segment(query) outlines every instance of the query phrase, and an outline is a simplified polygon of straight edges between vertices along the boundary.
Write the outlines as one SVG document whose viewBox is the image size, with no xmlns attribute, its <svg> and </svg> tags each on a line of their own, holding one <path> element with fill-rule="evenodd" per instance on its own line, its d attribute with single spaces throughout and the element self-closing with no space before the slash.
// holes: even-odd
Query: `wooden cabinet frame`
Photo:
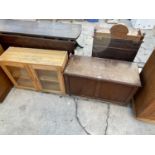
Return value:
<svg viewBox="0 0 155 155">
<path fill-rule="evenodd" d="M 38 90 L 42 90 L 46 92 L 53 92 L 57 93 L 59 91 L 50 90 L 44 89 L 41 83 L 41 79 L 40 79 L 38 74 L 36 70 L 48 71 L 55 72 L 57 77 L 57 81 L 55 80 L 48 80 L 50 81 L 46 80 L 42 80 L 44 81 L 53 82 L 58 84 L 60 88 L 60 91 L 63 93 L 65 93 L 64 80 L 62 71 L 57 69 L 57 68 L 51 66 L 41 65 L 29 65 L 32 75 L 33 75 L 36 86 L 36 87 Z"/>
<path fill-rule="evenodd" d="M 48 50 L 40 49 L 25 48 L 15 47 L 9 47 L 2 55 L 0 58 L 0 63 L 4 71 L 10 79 L 14 85 L 18 88 L 22 88 L 35 90 L 39 91 L 55 93 L 64 94 L 65 92 L 63 73 L 66 63 L 67 65 L 68 58 L 67 51 Z"/>
<path fill-rule="evenodd" d="M 40 91 L 56 93 L 60 93 L 64 94 L 65 93 L 64 80 L 63 76 L 62 71 L 57 68 L 51 66 L 41 65 L 22 64 L 20 63 L 5 62 L 1 64 L 1 65 L 3 69 L 14 85 L 18 88 L 22 88 L 35 90 Z M 41 83 L 41 79 L 40 79 L 38 74 L 36 70 L 39 70 L 47 72 L 48 71 L 55 72 L 57 77 L 57 81 L 49 81 L 49 83 L 51 82 L 55 83 L 59 86 L 60 90 L 59 91 L 44 89 Z M 21 69 L 25 69 L 26 72 L 32 83 L 33 87 L 22 86 L 18 84 L 18 83 L 9 70 L 8 67 L 15 67 Z M 45 79 L 44 81 L 46 81 Z"/>
<path fill-rule="evenodd" d="M 28 87 L 28 89 L 37 90 L 35 86 L 34 78 L 33 77 L 30 71 L 29 66 L 25 64 L 17 63 L 8 62 L 6 63 L 7 62 L 3 63 L 2 64 L 1 66 L 2 68 L 10 79 L 14 85 L 18 88 L 23 88 L 27 89 Z M 27 75 L 31 81 L 32 83 L 32 85 L 33 87 L 22 86 L 18 84 L 18 83 L 15 78 L 9 70 L 8 67 L 14 67 L 25 70 L 27 74 Z"/>
</svg>

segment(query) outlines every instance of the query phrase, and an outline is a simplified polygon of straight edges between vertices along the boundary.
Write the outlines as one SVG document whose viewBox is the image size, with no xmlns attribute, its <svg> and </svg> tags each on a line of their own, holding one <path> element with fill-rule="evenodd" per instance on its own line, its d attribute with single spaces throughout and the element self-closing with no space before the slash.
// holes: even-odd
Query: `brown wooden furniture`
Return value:
<svg viewBox="0 0 155 155">
<path fill-rule="evenodd" d="M 11 20 L 0 20 L 0 42 L 6 50 L 9 46 L 24 47 L 35 48 L 46 49 L 63 50 L 68 51 L 68 54 L 72 53 L 73 54 L 74 54 L 74 50 L 77 46 L 78 45 L 76 41 L 76 40 L 79 36 L 81 33 L 81 25 L 75 24 L 54 23 L 45 21 L 31 21 Z"/>
<path fill-rule="evenodd" d="M 13 85 L 12 84 L 8 77 L 6 75 L 0 67 L 0 102 L 2 102 L 7 95 L 11 89 Z M 1 45 L 0 46 L 0 56 L 4 51 Z"/>
<path fill-rule="evenodd" d="M 119 24 L 117 24 L 113 26 L 112 27 L 109 31 L 109 29 L 101 28 L 96 28 L 94 36 L 93 48 L 92 55 L 94 57 L 106 58 L 122 60 L 129 61 L 133 61 L 140 47 L 142 42 L 143 42 L 144 34 L 141 33 L 141 31 L 133 30 L 128 30 L 128 29 L 125 25 Z"/>
<path fill-rule="evenodd" d="M 75 95 L 87 97 L 107 100 L 117 102 L 117 103 L 122 105 L 127 104 L 129 100 L 130 100 L 135 93 L 138 87 L 142 86 L 141 85 L 139 77 L 138 68 L 136 64 L 129 62 L 114 60 L 97 58 L 93 57 L 89 57 L 73 56 L 69 61 L 69 62 L 64 72 L 66 91 L 69 95 Z"/>
<path fill-rule="evenodd" d="M 4 71 L 13 83 L 17 88 L 23 88 L 41 91 L 48 92 L 59 93 L 64 94 L 65 92 L 64 82 L 63 77 L 63 71 L 67 61 L 68 57 L 67 52 L 63 51 L 48 50 L 36 49 L 27 48 L 9 47 L 0 57 L 0 64 Z"/>
<path fill-rule="evenodd" d="M 155 49 L 152 54 L 146 63 L 140 75 L 143 87 L 142 86 L 136 94 L 134 98 L 134 104 L 136 115 L 138 119 L 150 121 L 153 120 L 155 121 Z"/>
<path fill-rule="evenodd" d="M 4 102 L 3 101 L 11 89 L 13 85 L 12 84 L 8 77 L 7 76 L 0 67 L 0 102 Z"/>
</svg>

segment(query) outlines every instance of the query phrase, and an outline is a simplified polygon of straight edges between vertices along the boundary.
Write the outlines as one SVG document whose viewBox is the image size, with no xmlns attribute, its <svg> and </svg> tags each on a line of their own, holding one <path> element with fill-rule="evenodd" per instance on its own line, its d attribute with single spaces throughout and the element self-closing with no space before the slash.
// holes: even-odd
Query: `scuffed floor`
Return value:
<svg viewBox="0 0 155 155">
<path fill-rule="evenodd" d="M 0 104 L 0 134 L 62 134 L 74 134 L 78 135 L 85 134 L 91 135 L 92 134 L 102 134 L 100 135 L 109 134 L 155 134 L 155 124 L 150 124 L 139 121 L 135 119 L 134 114 L 130 106 L 124 107 L 95 100 L 93 100 L 72 96 L 62 96 L 51 94 L 37 92 L 13 88 L 3 103 L 4 104 Z M 100 22 L 96 24 L 88 23 L 89 22 L 73 21 L 73 22 L 82 24 L 82 33 L 78 40 L 78 41 L 84 48 L 77 47 L 75 54 L 80 55 L 91 56 L 93 39 L 93 33 L 95 25 L 103 25 L 106 27 L 112 26 L 107 24 L 101 19 Z M 146 35 L 143 43 L 135 59 L 135 60 L 141 68 L 147 60 L 153 49 L 155 45 L 155 38 L 153 30 L 145 30 Z M 127 20 L 123 20 L 120 22 L 125 22 L 130 28 L 131 24 Z M 57 21 L 60 22 L 65 22 L 63 21 Z"/>
</svg>

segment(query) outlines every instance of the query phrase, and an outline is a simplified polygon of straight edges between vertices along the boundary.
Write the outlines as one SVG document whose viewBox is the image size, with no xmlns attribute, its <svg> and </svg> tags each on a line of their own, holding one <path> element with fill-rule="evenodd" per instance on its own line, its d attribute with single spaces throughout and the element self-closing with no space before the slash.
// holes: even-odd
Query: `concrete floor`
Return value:
<svg viewBox="0 0 155 155">
<path fill-rule="evenodd" d="M 52 94 L 43 93 L 32 91 L 13 88 L 3 103 L 4 104 L 0 104 L 0 134 L 62 134 L 69 134 L 75 135 L 88 134 L 114 135 L 123 134 L 155 134 L 155 124 L 150 124 L 139 121 L 135 119 L 133 112 L 130 106 L 124 107 L 95 100 L 86 99 L 78 97 L 61 96 Z M 85 22 L 75 21 L 73 22 L 82 24 L 82 33 L 78 40 L 79 43 L 85 47 L 83 48 L 77 48 L 75 53 L 78 55 L 84 55 L 91 56 L 93 39 L 92 37 L 95 24 L 96 25 L 104 25 L 105 27 L 109 27 L 112 25 L 107 24 L 101 19 L 100 22 L 96 24 L 89 23 Z M 143 67 L 144 64 L 153 50 L 155 43 L 155 38 L 153 30 L 145 30 L 146 35 L 143 43 L 135 59 L 139 66 L 139 67 Z M 126 23 L 130 28 L 131 24 L 126 20 L 120 21 Z"/>
</svg>

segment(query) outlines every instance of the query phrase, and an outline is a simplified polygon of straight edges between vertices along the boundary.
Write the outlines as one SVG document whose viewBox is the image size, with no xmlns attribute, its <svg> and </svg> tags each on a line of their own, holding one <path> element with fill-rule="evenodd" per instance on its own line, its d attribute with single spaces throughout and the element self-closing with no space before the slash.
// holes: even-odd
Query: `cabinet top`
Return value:
<svg viewBox="0 0 155 155">
<path fill-rule="evenodd" d="M 101 39 L 100 38 L 106 39 L 104 38 L 117 39 L 121 39 L 126 40 L 137 41 L 135 42 L 139 41 L 142 41 L 144 37 L 144 35 L 140 30 L 132 29 L 133 28 L 128 29 L 128 27 L 126 25 L 122 24 L 118 24 L 114 25 L 109 29 L 102 27 L 96 27 L 95 30 L 95 38 Z"/>
<path fill-rule="evenodd" d="M 69 39 L 74 40 L 78 38 L 81 32 L 81 25 L 77 24 L 71 24 L 59 23 L 47 21 L 31 21 L 13 20 L 6 19 L 4 20 L 0 20 L 0 33 L 14 34 L 16 35 L 20 34 L 21 35 L 34 36 L 39 37 L 54 38 L 65 39 Z"/>
<path fill-rule="evenodd" d="M 66 51 L 50 50 L 37 49 L 29 48 L 11 47 L 9 47 L 0 57 L 0 61 L 3 62 L 23 63 L 34 64 L 43 65 L 47 65 L 61 67 L 65 68 L 65 64 L 67 60 L 68 56 Z"/>
<path fill-rule="evenodd" d="M 106 59 L 93 57 L 89 57 L 73 56 L 69 61 L 69 62 L 65 70 L 65 74 L 81 77 L 85 77 L 87 78 L 101 80 L 112 81 L 118 83 L 123 83 L 128 85 L 141 86 L 141 82 L 140 81 L 138 68 L 137 64 L 129 62 L 116 60 Z"/>
</svg>

